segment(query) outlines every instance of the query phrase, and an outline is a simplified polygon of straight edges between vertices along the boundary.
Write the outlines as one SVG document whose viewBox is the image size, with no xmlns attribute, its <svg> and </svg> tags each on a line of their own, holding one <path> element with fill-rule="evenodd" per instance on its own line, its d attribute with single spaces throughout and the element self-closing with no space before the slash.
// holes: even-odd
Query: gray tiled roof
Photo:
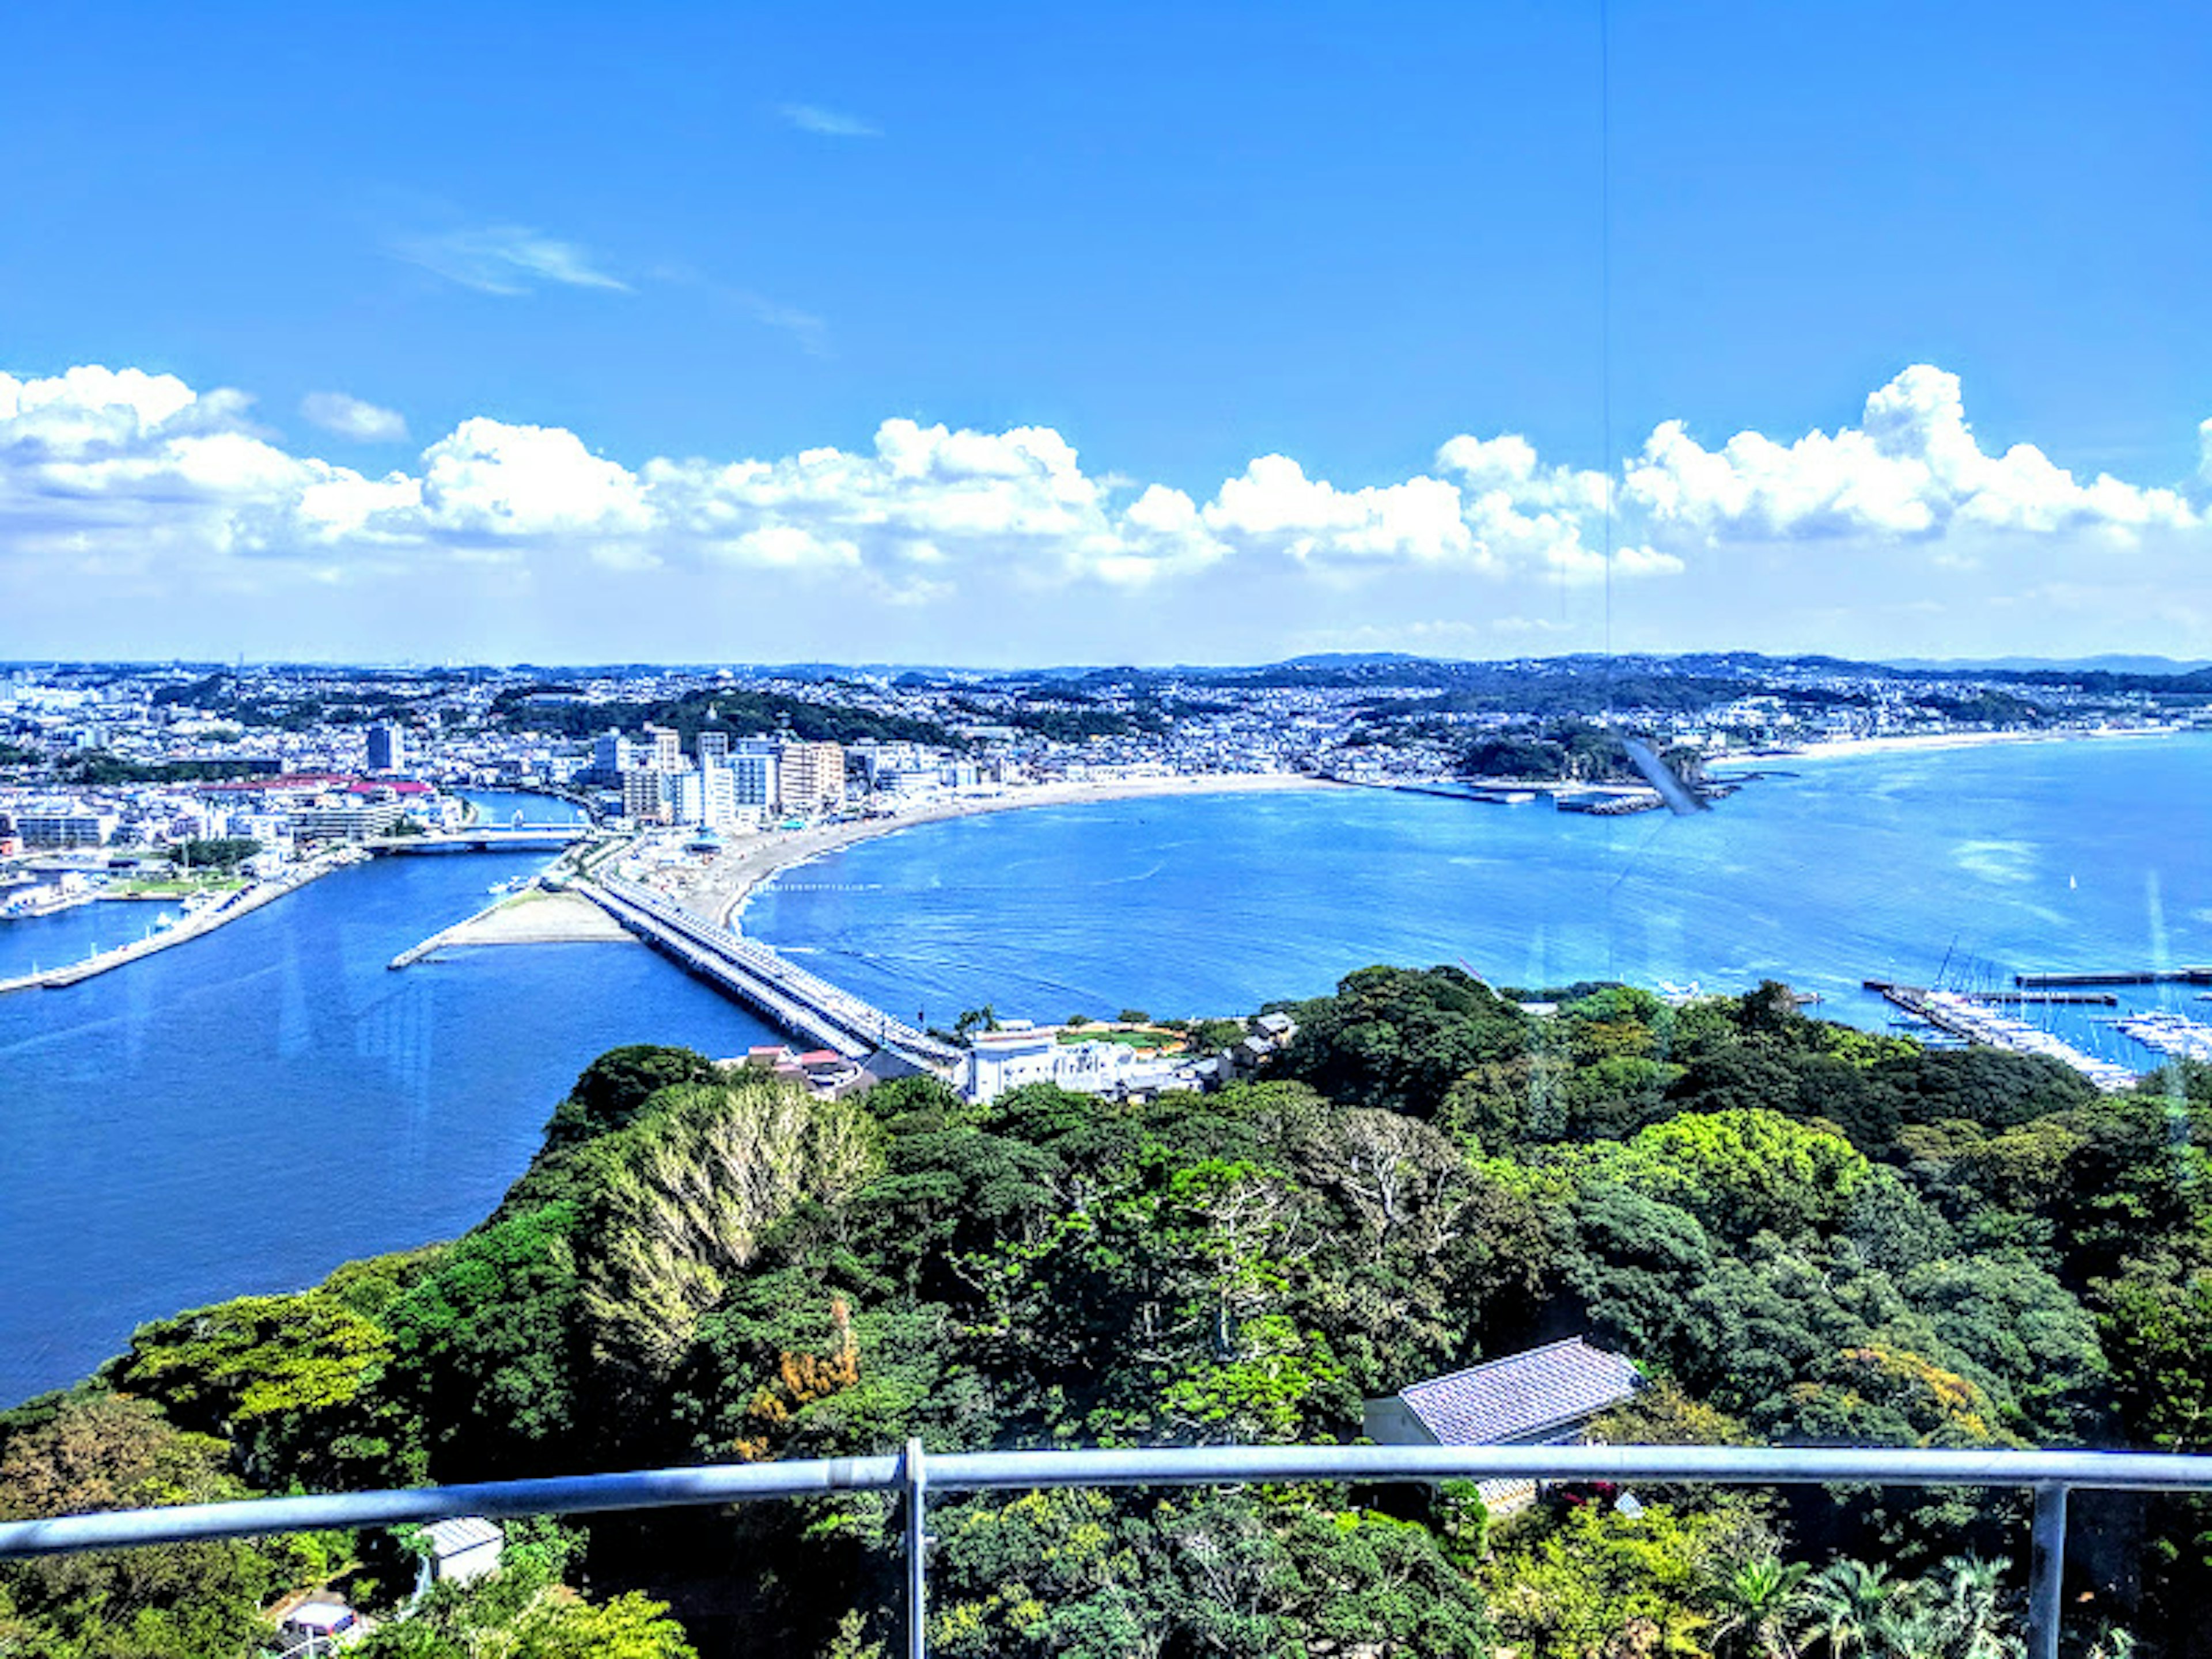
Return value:
<svg viewBox="0 0 2212 1659">
<path fill-rule="evenodd" d="M 1621 1403 L 1633 1396 L 1639 1376 L 1629 1361 L 1591 1347 L 1576 1337 L 1409 1386 L 1399 1395 L 1442 1445 L 1480 1445 L 1509 1442 L 1545 1431 Z"/>
</svg>

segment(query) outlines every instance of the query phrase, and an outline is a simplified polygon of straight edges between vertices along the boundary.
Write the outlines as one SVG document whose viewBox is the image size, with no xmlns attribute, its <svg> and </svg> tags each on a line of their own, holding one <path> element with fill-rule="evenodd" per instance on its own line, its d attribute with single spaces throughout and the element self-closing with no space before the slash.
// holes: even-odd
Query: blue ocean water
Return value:
<svg viewBox="0 0 2212 1659">
<path fill-rule="evenodd" d="M 307 1285 L 343 1260 L 451 1237 L 479 1221 L 529 1159 L 550 1111 L 583 1064 L 627 1042 L 675 1042 L 726 1055 L 767 1038 L 761 1024 L 650 951 L 625 943 L 464 950 L 393 974 L 390 957 L 483 905 L 489 884 L 542 866 L 542 853 L 390 858 L 339 872 L 207 936 L 69 989 L 0 997 L 0 1404 L 70 1381 L 121 1346 L 136 1323 L 214 1299 Z M 140 905 L 99 904 L 40 921 L 0 924 L 0 975 L 19 956 L 51 963 L 83 953 L 82 930 Z M 521 801 L 487 798 L 502 817 Z M 70 945 L 50 955 L 38 933 Z M 554 804 L 529 799 L 533 819 Z"/>
<path fill-rule="evenodd" d="M 1002 1015 L 1242 1013 L 1270 999 L 1316 994 L 1359 965 L 1465 963 L 1496 984 L 1537 988 L 1598 977 L 1739 991 L 1770 976 L 1822 995 L 1826 1015 L 1880 1027 L 1889 1010 L 1860 987 L 1867 977 L 1984 985 L 2017 970 L 2096 970 L 2212 961 L 2212 734 L 1791 760 L 1702 816 L 1604 818 L 1364 789 L 1188 797 L 1038 809 L 918 826 L 793 869 L 753 896 L 743 925 L 825 975 L 902 1013 L 923 1010 L 940 1024 L 988 1001 Z M 2063 1034 L 2122 1059 L 2149 1058 L 2081 1012 L 2052 1012 Z M 2160 988 L 2134 1000 L 2212 1016 L 2191 992 Z"/>
</svg>

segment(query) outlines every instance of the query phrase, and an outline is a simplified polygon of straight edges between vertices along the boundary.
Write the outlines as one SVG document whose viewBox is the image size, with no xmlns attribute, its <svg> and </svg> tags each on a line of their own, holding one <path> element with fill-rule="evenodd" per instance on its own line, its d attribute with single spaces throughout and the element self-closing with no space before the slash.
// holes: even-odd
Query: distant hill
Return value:
<svg viewBox="0 0 2212 1659">
<path fill-rule="evenodd" d="M 1886 659 L 1883 665 L 1907 672 L 1954 672 L 1979 671 L 2008 672 L 2078 672 L 2157 676 L 2181 675 L 2212 666 L 2212 659 L 2175 659 L 2161 656 L 2111 653 L 2077 658 L 2008 657 L 1988 659 Z"/>
</svg>

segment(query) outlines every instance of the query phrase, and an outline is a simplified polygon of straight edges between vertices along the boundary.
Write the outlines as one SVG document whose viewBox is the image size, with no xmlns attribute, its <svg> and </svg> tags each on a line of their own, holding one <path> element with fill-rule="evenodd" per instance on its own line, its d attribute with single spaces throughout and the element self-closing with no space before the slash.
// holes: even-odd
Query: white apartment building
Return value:
<svg viewBox="0 0 2212 1659">
<path fill-rule="evenodd" d="M 14 816 L 14 830 L 27 848 L 72 848 L 106 846 L 112 840 L 120 823 L 119 814 L 88 811 L 73 805 L 57 807 L 34 807 L 17 811 Z"/>
<path fill-rule="evenodd" d="M 961 1093 L 974 1103 L 988 1103 L 1011 1090 L 1036 1083 L 1050 1083 L 1072 1091 L 1096 1094 L 1149 1094 L 1168 1088 L 1199 1088 L 1203 1062 L 1164 1058 L 1120 1043 L 1096 1041 L 1062 1042 L 1052 1030 L 1018 1029 L 973 1034 L 960 1080 Z"/>
</svg>

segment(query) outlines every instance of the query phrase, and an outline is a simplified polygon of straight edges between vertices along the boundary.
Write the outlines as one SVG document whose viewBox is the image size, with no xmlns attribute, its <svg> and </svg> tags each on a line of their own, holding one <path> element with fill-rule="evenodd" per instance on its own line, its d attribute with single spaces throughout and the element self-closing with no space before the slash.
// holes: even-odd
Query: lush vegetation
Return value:
<svg viewBox="0 0 2212 1659">
<path fill-rule="evenodd" d="M 1636 1358 L 1652 1382 L 1602 1432 L 1658 1441 L 2212 1446 L 2212 1267 L 2206 1187 L 2212 1073 L 2184 1067 L 2137 1094 L 2105 1097 L 2050 1063 L 1990 1053 L 1945 1053 L 1806 1019 L 1780 988 L 1674 1007 L 1623 987 L 1568 987 L 1541 1015 L 1460 971 L 1368 969 L 1295 1013 L 1300 1034 L 1261 1080 L 1126 1105 L 1031 1086 L 980 1109 L 922 1078 L 830 1103 L 671 1048 L 617 1049 L 588 1067 L 550 1119 L 541 1152 L 488 1222 L 457 1243 L 351 1266 L 307 1292 L 244 1298 L 149 1325 L 90 1383 L 0 1419 L 10 1513 L 207 1495 L 882 1451 L 917 1435 L 933 1448 L 1354 1438 L 1365 1396 L 1570 1334 Z M 933 1644 L 945 1655 L 1664 1655 L 1905 1654 L 1996 1659 L 2016 1638 L 2023 1512 L 2013 1498 L 1956 1492 L 1572 1492 L 1498 1522 L 1456 1483 L 1443 1488 L 1058 1493 L 945 1500 L 933 1510 Z M 781 1508 L 595 1520 L 521 1543 L 512 1571 L 384 1628 L 375 1653 L 780 1652 L 860 1656 L 893 1641 L 897 1517 L 880 1498 L 860 1495 Z M 0 1652 L 234 1654 L 261 1597 L 336 1574 L 372 1603 L 409 1582 L 388 1539 L 163 1551 L 9 1570 L 0 1579 Z M 2212 1582 L 2212 1526 L 2186 1503 L 2078 1504 L 2070 1617 L 2085 1641 L 2112 1620 L 2158 1650 L 2186 1652 Z"/>
<path fill-rule="evenodd" d="M 1582 720 L 1558 720 L 1531 727 L 1487 733 L 1462 745 L 1456 761 L 1457 771 L 1465 777 L 1538 782 L 1642 783 L 1644 779 L 1617 732 Z M 1679 745 L 1668 750 L 1663 759 L 1683 778 L 1693 781 L 1702 769 L 1703 756 L 1694 749 Z"/>
<path fill-rule="evenodd" d="M 104 750 L 88 750 L 74 752 L 58 764 L 57 780 L 69 785 L 94 787 L 142 783 L 177 783 L 225 781 L 248 775 L 257 769 L 245 761 L 215 759 L 149 762 L 132 761 Z"/>
<path fill-rule="evenodd" d="M 678 730 L 688 752 L 702 726 L 753 735 L 786 730 L 801 740 L 850 743 L 864 739 L 916 743 L 956 748 L 966 746 L 955 732 L 933 721 L 771 693 L 728 688 L 695 692 L 674 699 L 589 702 L 549 696 L 567 689 L 555 684 L 527 684 L 499 693 L 487 710 L 487 721 L 515 729 L 587 738 L 616 729 L 633 732 L 647 722 Z"/>
<path fill-rule="evenodd" d="M 230 872 L 260 850 L 258 842 L 250 837 L 224 837 L 210 839 L 193 839 L 171 845 L 167 851 L 168 861 L 182 869 Z"/>
</svg>

